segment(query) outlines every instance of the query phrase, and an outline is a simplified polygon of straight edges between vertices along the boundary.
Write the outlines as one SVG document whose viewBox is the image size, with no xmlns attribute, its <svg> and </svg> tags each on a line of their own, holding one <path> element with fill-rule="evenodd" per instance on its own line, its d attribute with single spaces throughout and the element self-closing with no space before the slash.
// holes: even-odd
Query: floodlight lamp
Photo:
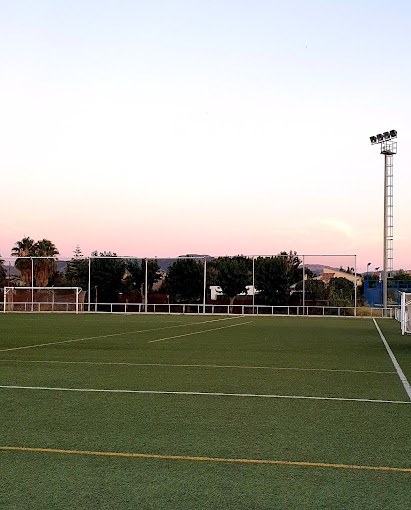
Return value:
<svg viewBox="0 0 411 510">
<path fill-rule="evenodd" d="M 386 131 L 388 132 L 384 132 L 383 135 L 385 140 L 389 140 L 391 136 L 390 133 L 391 132 Z"/>
<path fill-rule="evenodd" d="M 395 130 L 391 130 L 390 133 L 391 138 L 396 138 L 397 136 L 397 131 Z"/>
<path fill-rule="evenodd" d="M 377 137 L 375 136 L 371 136 L 370 138 L 371 144 L 375 144 L 379 141 L 377 141 Z"/>
<path fill-rule="evenodd" d="M 378 134 L 377 136 L 378 142 L 383 142 L 384 140 L 384 136 L 382 134 Z"/>
</svg>

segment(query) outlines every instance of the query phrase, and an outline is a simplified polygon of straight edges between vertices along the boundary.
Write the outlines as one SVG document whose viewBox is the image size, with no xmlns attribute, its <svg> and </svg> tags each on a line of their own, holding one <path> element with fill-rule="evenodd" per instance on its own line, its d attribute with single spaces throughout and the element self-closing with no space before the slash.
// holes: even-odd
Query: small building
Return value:
<svg viewBox="0 0 411 510">
<path fill-rule="evenodd" d="M 357 274 L 357 275 L 352 274 L 348 272 L 343 271 L 328 267 L 324 267 L 322 274 L 313 279 L 319 280 L 324 282 L 327 286 L 332 278 L 344 278 L 350 281 L 355 285 L 356 281 L 357 287 L 363 285 L 363 280 L 361 276 Z"/>
<path fill-rule="evenodd" d="M 224 294 L 220 286 L 210 286 L 210 299 L 214 301 L 218 299 L 219 296 L 223 296 Z M 255 291 L 254 287 L 251 285 L 247 285 L 246 288 L 246 292 L 239 294 L 239 296 L 253 296 L 255 292 L 257 295 L 258 291 Z"/>
</svg>

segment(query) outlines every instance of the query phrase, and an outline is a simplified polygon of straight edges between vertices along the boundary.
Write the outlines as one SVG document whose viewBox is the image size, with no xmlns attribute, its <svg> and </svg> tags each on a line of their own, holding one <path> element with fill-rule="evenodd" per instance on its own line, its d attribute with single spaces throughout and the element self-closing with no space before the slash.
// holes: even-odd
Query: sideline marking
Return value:
<svg viewBox="0 0 411 510">
<path fill-rule="evenodd" d="M 401 381 L 408 396 L 411 402 L 411 387 L 407 379 L 395 357 L 389 345 L 384 336 L 375 319 L 373 319 L 376 328 L 386 349 L 391 360 Z"/>
<path fill-rule="evenodd" d="M 111 334 L 88 337 L 79 338 L 62 341 L 51 342 L 17 347 L 12 348 L 0 349 L 0 352 L 13 351 L 32 348 L 42 347 L 52 345 L 71 343 L 86 340 L 96 339 L 113 337 L 118 336 L 155 331 L 182 327 L 208 323 L 235 319 L 244 317 L 241 315 L 237 316 L 197 322 L 162 327 L 149 329 L 138 330 Z"/>
<path fill-rule="evenodd" d="M 330 397 L 306 396 L 293 395 L 261 394 L 234 393 L 214 392 L 179 391 L 147 390 L 112 389 L 73 388 L 53 387 L 31 386 L 5 385 L 0 385 L 0 389 L 14 389 L 55 391 L 78 392 L 105 393 L 140 394 L 167 395 L 198 396 L 204 396 L 256 398 L 300 399 L 315 400 L 345 401 L 352 402 L 386 403 L 397 404 L 411 404 L 411 401 L 401 401 L 376 399 L 354 398 Z"/>
<path fill-rule="evenodd" d="M 214 368 L 218 369 L 222 368 L 235 369 L 265 370 L 280 371 L 313 371 L 353 373 L 376 374 L 383 374 L 396 375 L 396 371 L 373 371 L 363 370 L 341 369 L 310 368 L 292 367 L 249 366 L 243 365 L 225 365 L 203 364 L 178 364 L 156 363 L 144 363 L 122 362 L 104 362 L 82 361 L 43 360 L 32 360 L 10 359 L 0 359 L 0 362 L 11 363 L 28 363 L 61 364 L 72 364 L 99 365 L 111 365 L 149 367 L 149 366 L 158 367 L 197 368 Z"/>
<path fill-rule="evenodd" d="M 147 343 L 152 343 L 164 341 L 173 339 L 178 338 L 205 333 L 211 332 L 217 330 L 225 329 L 239 326 L 252 323 L 254 321 L 249 321 L 245 322 L 242 322 L 242 323 L 225 326 L 204 330 L 200 330 L 202 331 L 188 333 L 169 337 L 164 337 L 159 339 L 151 340 Z"/>
<path fill-rule="evenodd" d="M 14 446 L 0 446 L 0 450 L 7 451 L 35 452 L 40 453 L 48 453 L 101 456 L 120 457 L 142 458 L 149 459 L 174 460 L 195 461 L 221 462 L 232 463 L 261 464 L 308 467 L 319 467 L 343 469 L 371 470 L 376 471 L 389 471 L 411 473 L 411 468 L 404 468 L 384 466 L 351 465 L 347 464 L 327 463 L 303 461 L 290 461 L 282 460 L 260 459 L 230 458 L 208 457 L 177 455 L 152 454 L 140 453 L 88 451 L 47 448 L 20 447 Z"/>
</svg>

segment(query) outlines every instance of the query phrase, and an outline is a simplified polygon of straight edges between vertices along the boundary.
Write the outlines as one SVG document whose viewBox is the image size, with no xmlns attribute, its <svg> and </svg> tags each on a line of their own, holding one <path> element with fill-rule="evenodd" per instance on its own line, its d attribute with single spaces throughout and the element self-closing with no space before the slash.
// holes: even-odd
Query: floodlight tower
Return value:
<svg viewBox="0 0 411 510">
<path fill-rule="evenodd" d="M 370 137 L 371 145 L 379 143 L 381 147 L 381 154 L 384 154 L 384 221 L 383 252 L 383 272 L 382 276 L 383 284 L 383 309 L 387 309 L 387 286 L 388 277 L 391 276 L 393 269 L 393 155 L 397 153 L 397 142 L 391 140 L 397 138 L 397 130 L 391 130 Z"/>
</svg>

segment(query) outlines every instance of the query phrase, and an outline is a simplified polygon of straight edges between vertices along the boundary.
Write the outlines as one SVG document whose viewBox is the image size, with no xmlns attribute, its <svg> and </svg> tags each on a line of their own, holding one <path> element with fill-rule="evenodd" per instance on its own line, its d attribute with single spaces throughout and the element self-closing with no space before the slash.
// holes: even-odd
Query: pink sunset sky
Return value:
<svg viewBox="0 0 411 510">
<path fill-rule="evenodd" d="M 398 130 L 398 153 L 394 158 L 394 268 L 411 269 L 410 198 L 411 83 L 409 60 L 411 3 L 392 1 L 388 13 L 385 2 L 376 0 L 371 11 L 364 2 L 280 1 L 132 2 L 73 1 L 66 5 L 43 0 L 34 3 L 27 1 L 7 5 L 0 20 L 1 113 L 0 117 L 2 196 L 0 255 L 8 259 L 14 243 L 27 235 L 35 240 L 46 238 L 55 243 L 62 258 L 69 258 L 78 244 L 85 256 L 94 250 L 141 257 L 172 257 L 188 253 L 216 255 L 269 254 L 292 250 L 302 254 L 357 254 L 357 271 L 383 266 L 383 194 L 384 160 L 377 146 L 370 145 L 369 136 L 391 129 Z M 352 266 L 347 258 L 316 258 L 313 262 Z"/>
</svg>

